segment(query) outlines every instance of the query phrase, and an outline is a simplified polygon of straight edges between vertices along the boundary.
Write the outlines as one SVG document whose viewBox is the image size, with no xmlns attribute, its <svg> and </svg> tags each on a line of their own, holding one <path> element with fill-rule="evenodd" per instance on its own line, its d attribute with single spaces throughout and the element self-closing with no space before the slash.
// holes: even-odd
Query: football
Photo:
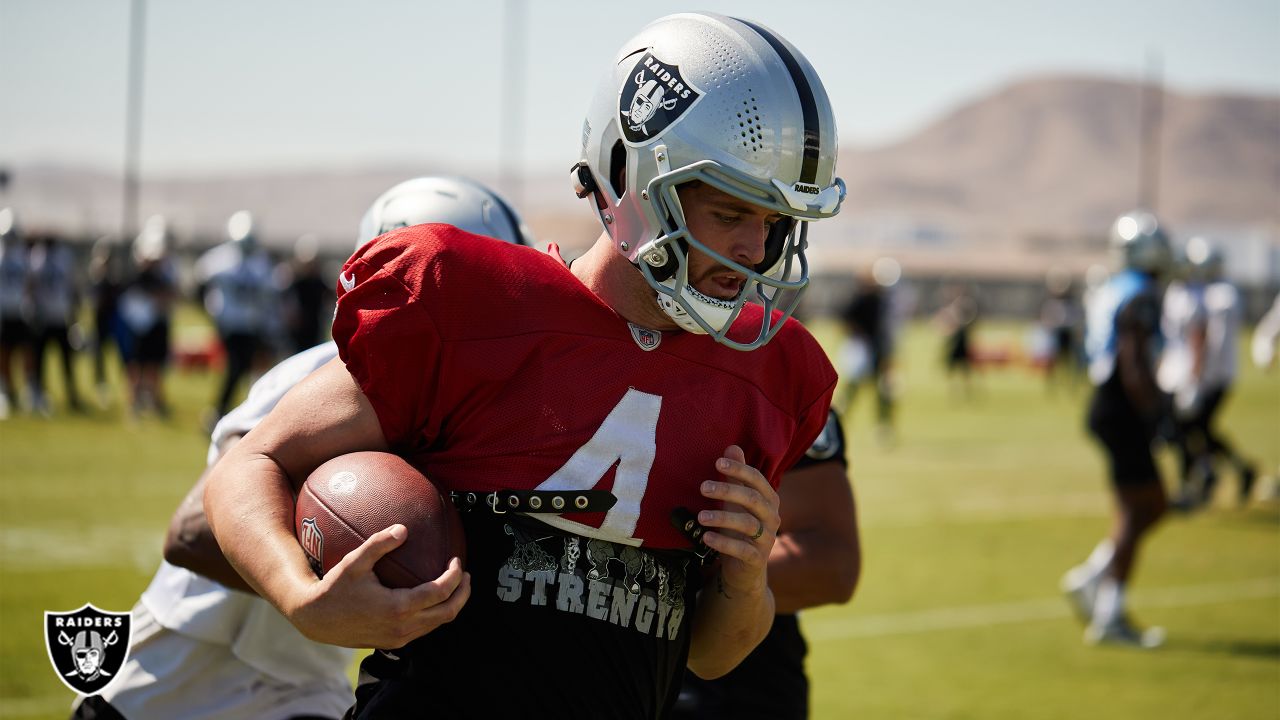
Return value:
<svg viewBox="0 0 1280 720">
<path fill-rule="evenodd" d="M 407 539 L 377 562 L 373 570 L 384 585 L 395 588 L 412 587 L 437 578 L 445 571 L 451 558 L 457 556 L 465 560 L 465 541 L 460 518 L 453 504 L 422 474 L 398 455 L 380 452 L 355 452 L 331 459 L 312 472 L 300 490 L 295 508 L 295 532 L 316 573 L 322 577 L 345 556 L 372 535 L 398 522 L 407 528 Z"/>
</svg>

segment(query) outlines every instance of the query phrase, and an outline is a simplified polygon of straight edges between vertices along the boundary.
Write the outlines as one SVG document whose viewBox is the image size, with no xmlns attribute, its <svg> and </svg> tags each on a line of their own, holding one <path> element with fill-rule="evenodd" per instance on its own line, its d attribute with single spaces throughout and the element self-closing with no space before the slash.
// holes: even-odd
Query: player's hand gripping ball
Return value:
<svg viewBox="0 0 1280 720">
<path fill-rule="evenodd" d="M 384 586 L 395 588 L 413 587 L 438 578 L 447 568 L 451 558 L 457 556 L 465 562 L 465 539 L 457 509 L 430 481 L 398 455 L 379 452 L 357 452 L 340 456 L 325 463 L 312 472 L 299 492 L 295 512 L 295 530 L 299 541 L 318 575 L 322 576 L 372 535 L 398 523 L 407 527 L 407 538 L 403 543 L 378 560 L 373 570 Z"/>
</svg>

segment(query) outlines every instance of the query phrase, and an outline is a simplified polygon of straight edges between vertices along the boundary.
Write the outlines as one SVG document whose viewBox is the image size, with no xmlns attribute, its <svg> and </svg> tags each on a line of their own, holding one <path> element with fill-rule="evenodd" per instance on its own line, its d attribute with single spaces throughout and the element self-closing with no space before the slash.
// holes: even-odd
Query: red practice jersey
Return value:
<svg viewBox="0 0 1280 720">
<path fill-rule="evenodd" d="M 388 443 L 443 489 L 477 491 L 508 489 L 610 490 L 619 500 L 607 513 L 538 514 L 537 518 L 563 530 L 609 541 L 658 549 L 689 549 L 691 542 L 670 523 L 677 506 L 696 512 L 712 505 L 698 493 L 701 481 L 719 478 L 713 464 L 730 444 L 742 446 L 747 461 L 777 486 L 782 473 L 804 454 L 825 423 L 836 376 L 821 347 L 800 324 L 790 319 L 769 344 L 748 353 L 730 349 L 703 335 L 674 331 L 660 333 L 630 324 L 581 283 L 557 256 L 469 234 L 448 225 L 421 225 L 392 232 L 362 247 L 343 267 L 333 331 L 343 361 L 373 405 Z M 743 336 L 759 328 L 761 308 L 749 304 L 738 320 Z"/>
</svg>

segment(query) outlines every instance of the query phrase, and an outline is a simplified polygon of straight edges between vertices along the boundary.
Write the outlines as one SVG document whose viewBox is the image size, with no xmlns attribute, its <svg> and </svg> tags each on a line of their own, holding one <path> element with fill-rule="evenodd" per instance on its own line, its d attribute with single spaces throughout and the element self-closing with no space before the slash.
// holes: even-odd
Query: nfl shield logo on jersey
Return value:
<svg viewBox="0 0 1280 720">
<path fill-rule="evenodd" d="M 635 144 L 645 144 L 676 122 L 703 96 L 681 74 L 678 66 L 667 64 L 655 58 L 652 52 L 645 52 L 633 69 L 620 92 L 619 108 L 623 135 L 628 142 Z"/>
<path fill-rule="evenodd" d="M 87 603 L 77 610 L 69 612 L 45 612 L 45 639 L 50 660 L 60 680 L 73 691 L 85 695 L 96 694 L 110 684 L 127 659 L 131 640 L 131 615 L 127 612 L 118 613 L 101 610 Z"/>
<path fill-rule="evenodd" d="M 304 518 L 302 523 L 301 544 L 311 566 L 318 576 L 323 576 L 323 547 L 324 541 L 323 534 L 317 525 L 315 518 Z"/>
<path fill-rule="evenodd" d="M 633 338 L 639 347 L 646 352 L 657 348 L 661 341 L 662 337 L 661 332 L 642 327 L 630 322 L 628 324 Z"/>
</svg>

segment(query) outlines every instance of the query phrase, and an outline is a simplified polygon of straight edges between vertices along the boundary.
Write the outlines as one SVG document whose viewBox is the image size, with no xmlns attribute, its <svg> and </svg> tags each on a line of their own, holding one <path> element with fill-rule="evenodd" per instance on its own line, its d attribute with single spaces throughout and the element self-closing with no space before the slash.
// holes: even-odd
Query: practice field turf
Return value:
<svg viewBox="0 0 1280 720">
<path fill-rule="evenodd" d="M 1237 507 L 1235 477 L 1225 472 L 1212 508 L 1190 516 L 1170 516 L 1146 547 L 1130 603 L 1138 621 L 1167 627 L 1169 643 L 1155 652 L 1084 647 L 1079 626 L 1056 590 L 1061 572 L 1084 557 L 1108 528 L 1108 504 L 1103 461 L 1081 428 L 1086 387 L 1048 393 L 1040 377 L 1018 365 L 982 372 L 970 400 L 949 386 L 941 370 L 941 341 L 929 326 L 913 327 L 899 359 L 897 441 L 883 446 L 874 431 L 871 395 L 865 388 L 846 419 L 865 556 L 862 580 L 852 604 L 806 612 L 815 718 L 1160 718 L 1280 718 L 1280 502 L 1270 498 Z M 0 423 L 0 718 L 64 718 L 72 696 L 54 676 L 43 646 L 42 611 L 73 609 L 88 601 L 108 610 L 129 609 L 152 575 L 169 515 L 202 467 L 206 443 L 198 418 L 215 393 L 216 374 L 172 374 L 169 384 L 176 413 L 172 421 L 125 422 L 119 410 L 44 420 L 20 416 Z M 1280 372 L 1265 376 L 1247 367 L 1222 416 L 1227 433 L 1271 475 L 1280 467 Z M 1022 327 L 980 328 L 979 344 L 1017 348 Z M 1274 489 L 1271 478 L 1259 482 L 1260 496 Z M 817 325 L 819 337 L 834 339 L 831 328 Z"/>
</svg>

